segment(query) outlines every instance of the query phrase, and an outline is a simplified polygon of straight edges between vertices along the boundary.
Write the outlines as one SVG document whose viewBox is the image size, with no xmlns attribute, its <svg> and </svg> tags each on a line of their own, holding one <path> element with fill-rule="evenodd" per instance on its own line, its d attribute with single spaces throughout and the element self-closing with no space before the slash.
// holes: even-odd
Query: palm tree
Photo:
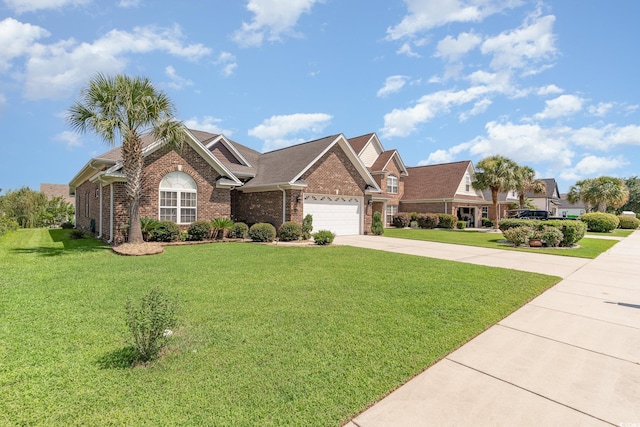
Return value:
<svg viewBox="0 0 640 427">
<path fill-rule="evenodd" d="M 520 166 L 517 171 L 517 184 L 514 189 L 518 192 L 519 198 L 519 205 L 520 209 L 525 209 L 525 198 L 527 192 L 532 192 L 535 194 L 545 193 L 546 189 L 546 185 L 544 181 L 535 179 L 535 172 L 530 166 Z"/>
<path fill-rule="evenodd" d="M 123 172 L 126 178 L 126 193 L 129 205 L 130 222 L 129 243 L 143 243 L 139 212 L 142 189 L 143 156 L 141 138 L 144 134 L 152 132 L 158 141 L 179 147 L 184 140 L 186 133 L 182 124 L 174 119 L 175 107 L 168 97 L 163 92 L 156 90 L 147 77 L 132 77 L 120 74 L 113 77 L 97 74 L 81 92 L 80 100 L 69 108 L 67 120 L 72 129 L 81 133 L 93 131 L 111 146 L 115 146 L 117 142 L 122 141 Z"/>
<path fill-rule="evenodd" d="M 498 212 L 498 193 L 510 191 L 515 189 L 517 184 L 517 174 L 519 167 L 514 161 L 502 156 L 497 155 L 483 159 L 477 164 L 476 169 L 481 171 L 476 172 L 476 178 L 472 185 L 475 189 L 482 190 L 491 189 L 494 218 L 493 217 L 494 226 L 497 230 L 499 217 Z"/>
<path fill-rule="evenodd" d="M 588 213 L 593 208 L 597 211 L 606 211 L 608 207 L 615 209 L 624 205 L 629 199 L 629 190 L 624 180 L 618 178 L 602 176 L 597 178 L 581 180 L 571 187 L 567 196 L 568 201 L 575 203 L 580 201 L 584 202 L 585 209 Z"/>
</svg>

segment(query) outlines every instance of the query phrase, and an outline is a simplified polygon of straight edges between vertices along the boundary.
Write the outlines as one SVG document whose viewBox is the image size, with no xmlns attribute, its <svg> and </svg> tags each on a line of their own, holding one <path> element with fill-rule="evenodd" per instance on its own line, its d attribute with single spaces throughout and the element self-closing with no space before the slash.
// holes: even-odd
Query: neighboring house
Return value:
<svg viewBox="0 0 640 427">
<path fill-rule="evenodd" d="M 301 223 L 305 214 L 313 214 L 313 230 L 328 229 L 339 234 L 366 234 L 371 226 L 372 209 L 370 201 L 373 195 L 380 193 L 380 188 L 344 136 L 340 134 L 262 154 L 220 135 L 187 129 L 188 138 L 180 151 L 160 144 L 149 134 L 142 138 L 144 162 L 143 182 L 144 188 L 140 208 L 140 216 L 174 221 L 185 228 L 193 221 L 225 217 L 249 223 L 269 222 L 278 228 L 285 220 Z M 126 234 L 128 216 L 120 146 L 89 161 L 70 182 L 70 192 L 76 195 L 76 226 L 110 242 L 123 242 Z"/>
<path fill-rule="evenodd" d="M 348 141 L 375 181 L 381 192 L 373 195 L 371 199 L 373 212 L 381 212 L 383 224 L 390 225 L 395 214 L 399 212 L 399 206 L 404 194 L 404 181 L 409 173 L 397 150 L 385 150 L 374 132 L 357 137 L 348 139 Z"/>
<path fill-rule="evenodd" d="M 518 193 L 514 190 L 510 190 L 509 192 L 502 192 L 498 193 L 498 220 L 499 220 L 507 216 L 507 211 L 519 205 Z M 493 220 L 494 216 L 493 211 L 491 189 L 485 189 L 482 193 L 488 204 L 483 207 L 483 217 L 485 217 Z"/>
<path fill-rule="evenodd" d="M 556 211 L 552 212 L 553 217 L 554 216 L 570 218 L 576 218 L 585 213 L 587 213 L 583 202 L 574 203 L 570 203 L 567 199 L 567 195 L 568 194 L 564 193 L 560 195 L 560 199 L 557 206 L 555 206 Z"/>
<path fill-rule="evenodd" d="M 560 203 L 561 196 L 556 182 L 554 178 L 550 178 L 546 179 L 541 179 L 546 185 L 546 192 L 537 194 L 530 191 L 526 193 L 525 197 L 531 200 L 532 204 L 539 210 L 545 210 L 549 212 L 553 215 L 555 215 L 556 210 Z"/>
<path fill-rule="evenodd" d="M 63 201 L 71 204 L 75 206 L 75 200 L 74 196 L 70 195 L 69 185 L 65 184 L 54 184 L 40 183 L 40 191 L 44 193 L 46 197 L 50 200 L 56 197 L 61 197 Z"/>
<path fill-rule="evenodd" d="M 480 226 L 480 219 L 484 214 L 483 208 L 487 206 L 487 201 L 483 196 L 482 192 L 473 188 L 472 183 L 475 179 L 475 170 L 471 161 L 461 161 L 457 162 L 425 166 L 411 167 L 407 168 L 407 175 L 404 179 L 404 193 L 400 203 L 400 211 L 405 212 L 432 213 L 445 213 L 455 215 L 461 220 L 467 221 L 469 227 Z"/>
</svg>

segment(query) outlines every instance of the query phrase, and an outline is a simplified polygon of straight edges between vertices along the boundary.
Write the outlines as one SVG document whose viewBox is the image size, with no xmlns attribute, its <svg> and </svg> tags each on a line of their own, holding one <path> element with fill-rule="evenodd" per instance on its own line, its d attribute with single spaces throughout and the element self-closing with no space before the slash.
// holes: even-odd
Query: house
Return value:
<svg viewBox="0 0 640 427">
<path fill-rule="evenodd" d="M 75 203 L 74 197 L 69 194 L 69 186 L 66 184 L 58 184 L 40 183 L 40 191 L 50 200 L 54 198 L 59 197 L 65 202 L 74 205 Z"/>
<path fill-rule="evenodd" d="M 400 203 L 400 211 L 405 212 L 432 213 L 443 213 L 455 215 L 461 220 L 467 221 L 469 227 L 480 226 L 480 219 L 486 212 L 487 202 L 481 191 L 473 189 L 472 183 L 475 179 L 475 168 L 470 160 L 450 163 L 412 167 L 407 168 L 407 174 L 404 178 L 404 193 Z"/>
<path fill-rule="evenodd" d="M 498 219 L 501 219 L 507 216 L 507 210 L 513 209 L 519 205 L 519 197 L 518 192 L 514 190 L 511 190 L 507 192 L 498 192 Z M 490 189 L 486 189 L 482 191 L 484 197 L 487 201 L 488 205 L 483 208 L 483 217 L 494 219 L 493 208 L 492 194 Z M 487 215 L 484 215 L 485 211 Z"/>
<path fill-rule="evenodd" d="M 525 197 L 530 200 L 537 210 L 545 210 L 549 212 L 554 216 L 559 205 L 561 197 L 558 188 L 558 186 L 554 178 L 548 178 L 546 179 L 541 179 L 545 184 L 546 191 L 542 193 L 537 194 L 531 191 L 526 193 Z"/>
<path fill-rule="evenodd" d="M 385 150 L 374 132 L 357 137 L 348 139 L 349 143 L 376 182 L 380 192 L 372 194 L 371 200 L 373 212 L 381 212 L 384 224 L 391 225 L 393 216 L 399 212 L 400 202 L 404 194 L 404 181 L 409 173 L 397 150 Z"/>
<path fill-rule="evenodd" d="M 572 203 L 567 200 L 567 195 L 568 194 L 564 193 L 560 195 L 560 199 L 555 207 L 555 211 L 551 213 L 554 216 L 569 218 L 576 218 L 585 213 L 587 213 L 583 202 Z"/>
<path fill-rule="evenodd" d="M 305 215 L 312 214 L 314 230 L 329 229 L 338 234 L 364 234 L 370 229 L 372 214 L 372 196 L 382 191 L 344 136 L 340 134 L 266 153 L 260 153 L 220 135 L 194 130 L 187 130 L 187 139 L 180 150 L 158 143 L 150 134 L 142 137 L 144 163 L 143 178 L 144 187 L 139 216 L 173 221 L 185 228 L 193 221 L 225 217 L 249 223 L 269 222 L 278 227 L 285 221 L 301 222 Z M 121 152 L 117 147 L 89 161 L 70 182 L 70 192 L 76 196 L 76 226 L 110 242 L 121 242 L 125 239 L 128 217 Z"/>
</svg>

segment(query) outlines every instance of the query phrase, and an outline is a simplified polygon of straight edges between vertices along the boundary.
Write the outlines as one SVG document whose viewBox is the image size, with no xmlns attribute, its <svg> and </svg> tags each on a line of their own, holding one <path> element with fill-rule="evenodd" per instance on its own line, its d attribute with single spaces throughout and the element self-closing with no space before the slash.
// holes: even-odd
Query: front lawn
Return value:
<svg viewBox="0 0 640 427">
<path fill-rule="evenodd" d="M 20 230 L 0 240 L 0 425 L 244 425 L 340 425 L 389 392 L 557 282 L 555 277 L 349 247 L 288 247 L 246 243 L 220 243 L 165 248 L 164 254 L 146 257 L 124 257 L 113 254 L 110 248 L 93 239 L 69 240 L 66 230 Z M 147 366 L 129 367 L 123 308 L 127 298 L 138 298 L 156 285 L 177 297 L 179 324 L 163 358 Z"/>
<path fill-rule="evenodd" d="M 592 239 L 585 237 L 578 242 L 579 247 L 573 248 L 531 248 L 524 246 L 517 248 L 506 242 L 502 233 L 500 232 L 465 230 L 425 229 L 408 229 L 386 228 L 384 231 L 384 237 L 391 237 L 447 243 L 481 247 L 558 255 L 593 259 L 610 248 L 617 243 L 617 240 Z"/>
</svg>

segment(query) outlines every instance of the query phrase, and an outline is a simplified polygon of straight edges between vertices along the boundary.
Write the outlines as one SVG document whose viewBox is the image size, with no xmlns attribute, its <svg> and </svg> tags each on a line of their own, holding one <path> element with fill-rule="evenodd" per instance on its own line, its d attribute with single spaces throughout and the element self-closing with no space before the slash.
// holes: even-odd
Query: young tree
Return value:
<svg viewBox="0 0 640 427">
<path fill-rule="evenodd" d="M 515 188 L 518 193 L 519 199 L 519 208 L 524 209 L 526 205 L 525 198 L 526 200 L 526 193 L 530 191 L 536 194 L 540 194 L 546 192 L 546 185 L 544 181 L 535 179 L 535 172 L 530 166 L 520 166 L 517 171 L 516 178 L 517 182 Z"/>
<path fill-rule="evenodd" d="M 42 227 L 44 224 L 44 216 L 48 203 L 47 199 L 44 193 L 32 190 L 28 187 L 23 187 L 14 191 L 9 190 L 6 194 L 0 197 L 0 212 L 2 215 L 12 219 L 18 223 L 21 228 L 27 228 Z"/>
<path fill-rule="evenodd" d="M 126 178 L 126 193 L 129 205 L 129 243 L 143 243 L 139 212 L 142 189 L 143 158 L 141 136 L 151 131 L 160 142 L 180 147 L 184 140 L 186 133 L 181 123 L 174 119 L 175 107 L 168 97 L 162 92 L 156 89 L 147 78 L 122 75 L 111 77 L 99 74 L 91 79 L 86 87 L 81 91 L 80 100 L 69 108 L 67 120 L 72 129 L 81 133 L 93 131 L 112 147 L 121 139 L 122 145 L 123 172 Z"/>
<path fill-rule="evenodd" d="M 494 228 L 498 228 L 499 215 L 498 214 L 498 193 L 510 191 L 515 189 L 517 184 L 517 174 L 519 167 L 514 161 L 502 156 L 496 155 L 481 160 L 477 165 L 476 179 L 472 184 L 475 189 L 482 190 L 488 189 L 491 191 L 494 217 Z"/>
<path fill-rule="evenodd" d="M 609 208 L 614 209 L 621 207 L 629 200 L 629 191 L 623 179 L 605 176 L 602 176 L 597 178 L 581 180 L 571 187 L 567 196 L 568 201 L 572 203 L 583 202 L 585 206 L 587 213 L 593 209 L 597 211 L 604 212 Z"/>
</svg>

